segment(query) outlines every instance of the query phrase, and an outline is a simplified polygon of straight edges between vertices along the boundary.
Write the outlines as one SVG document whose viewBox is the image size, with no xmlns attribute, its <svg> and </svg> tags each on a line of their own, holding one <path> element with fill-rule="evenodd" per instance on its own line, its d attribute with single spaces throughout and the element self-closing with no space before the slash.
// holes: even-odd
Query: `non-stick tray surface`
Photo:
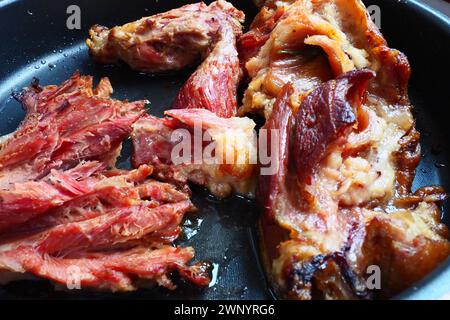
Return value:
<svg viewBox="0 0 450 320">
<path fill-rule="evenodd" d="M 33 77 L 39 78 L 42 84 L 58 84 L 70 77 L 75 70 L 94 76 L 97 81 L 103 76 L 108 76 L 114 86 L 114 98 L 134 100 L 146 98 L 151 101 L 150 112 L 160 117 L 190 73 L 151 76 L 132 71 L 127 66 L 103 66 L 94 64 L 89 57 L 84 43 L 89 27 L 96 23 L 108 26 L 119 25 L 138 18 L 171 9 L 193 1 L 163 0 L 99 0 L 93 1 L 57 0 L 0 0 L 0 135 L 14 131 L 24 115 L 20 105 L 11 98 L 11 93 L 29 84 Z M 181 245 L 193 245 L 197 251 L 196 259 L 211 261 L 214 265 L 214 280 L 210 288 L 200 291 L 182 285 L 175 293 L 160 289 L 144 290 L 127 294 L 113 294 L 57 291 L 46 281 L 23 281 L 0 286 L 0 298 L 66 298 L 70 299 L 99 298 L 161 299 L 273 299 L 259 262 L 255 227 L 258 213 L 252 201 L 239 197 L 219 201 L 200 188 L 194 188 L 194 202 L 200 210 L 198 216 L 188 217 Z M 447 112 L 450 107 L 450 23 L 449 19 L 416 1 L 366 1 L 367 5 L 375 4 L 381 7 L 381 28 L 391 47 L 402 50 L 409 57 L 413 71 L 410 90 L 419 129 L 422 133 L 423 160 L 418 170 L 415 187 L 433 184 L 441 184 L 450 192 L 449 167 L 449 155 L 450 127 Z M 437 298 L 450 291 L 450 261 L 442 268 L 404 294 L 401 298 Z M 82 30 L 70 30 L 66 28 L 67 6 L 77 4 L 81 10 Z M 247 24 L 257 12 L 251 0 L 241 0 L 232 2 L 247 14 Z M 127 142 L 121 160 L 121 166 L 127 166 L 130 149 Z M 450 215 L 444 218 L 448 225 Z"/>
</svg>

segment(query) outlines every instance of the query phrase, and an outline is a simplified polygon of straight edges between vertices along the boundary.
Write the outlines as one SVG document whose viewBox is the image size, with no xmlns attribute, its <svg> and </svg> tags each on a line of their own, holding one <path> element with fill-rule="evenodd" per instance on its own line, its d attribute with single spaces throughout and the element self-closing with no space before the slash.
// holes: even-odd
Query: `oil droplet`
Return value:
<svg viewBox="0 0 450 320">
<path fill-rule="evenodd" d="M 439 169 L 447 167 L 446 166 L 446 165 L 441 163 L 435 163 L 435 167 Z"/>
<path fill-rule="evenodd" d="M 33 15 L 33 12 L 30 10 L 29 11 L 28 9 L 27 14 L 31 16 Z"/>
<path fill-rule="evenodd" d="M 210 288 L 216 285 L 218 280 L 218 278 L 219 264 L 215 263 L 213 263 L 213 268 L 211 272 L 211 281 L 209 285 Z"/>
<path fill-rule="evenodd" d="M 68 57 L 68 54 L 66 53 L 63 54 L 64 57 Z"/>
<path fill-rule="evenodd" d="M 46 60 L 41 60 L 41 64 L 44 65 L 46 64 Z"/>
<path fill-rule="evenodd" d="M 51 63 L 47 65 L 49 66 L 48 67 L 51 69 L 55 68 L 56 66 L 56 65 Z"/>
<path fill-rule="evenodd" d="M 37 70 L 41 68 L 39 67 L 41 66 L 37 65 L 33 67 Z"/>
<path fill-rule="evenodd" d="M 248 291 L 248 287 L 246 286 L 243 288 L 242 289 L 240 296 L 241 299 L 244 299 Z"/>
<path fill-rule="evenodd" d="M 200 228 L 203 222 L 203 219 L 199 218 L 189 219 L 190 218 L 186 219 L 183 225 L 183 236 L 185 240 L 189 240 L 193 238 L 194 236 L 198 234 Z"/>
</svg>

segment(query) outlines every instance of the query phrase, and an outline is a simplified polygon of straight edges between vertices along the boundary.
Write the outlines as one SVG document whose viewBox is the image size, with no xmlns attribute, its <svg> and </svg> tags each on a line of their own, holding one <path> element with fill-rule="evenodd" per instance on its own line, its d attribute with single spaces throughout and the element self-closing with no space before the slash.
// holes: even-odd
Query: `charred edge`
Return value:
<svg viewBox="0 0 450 320">
<path fill-rule="evenodd" d="M 39 85 L 40 81 L 38 78 L 34 77 L 33 77 L 30 83 L 30 85 L 29 87 L 33 92 L 38 93 L 42 92 L 43 90 L 43 88 Z M 11 92 L 11 97 L 13 98 L 20 103 L 22 103 L 24 95 L 27 91 L 26 87 L 25 89 L 21 90 L 15 90 Z"/>
<path fill-rule="evenodd" d="M 369 300 L 373 299 L 373 294 L 365 285 L 362 280 L 352 269 L 347 260 L 346 255 L 351 249 L 354 237 L 358 232 L 360 225 L 356 223 L 352 227 L 350 231 L 347 243 L 342 249 L 343 250 L 324 255 L 316 255 L 311 261 L 294 266 L 294 278 L 290 280 L 298 279 L 302 285 L 312 285 L 316 272 L 325 269 L 330 261 L 334 262 L 338 266 L 341 271 L 342 276 L 345 282 L 352 291 L 353 293 L 358 299 Z"/>
<path fill-rule="evenodd" d="M 352 291 L 355 296 L 359 299 L 365 299 L 369 300 L 373 298 L 372 294 L 361 282 L 359 277 L 352 269 L 347 261 L 345 252 L 340 251 L 325 255 L 316 255 L 311 261 L 295 265 L 293 277 L 290 281 L 295 282 L 296 279 L 302 286 L 312 285 L 316 272 L 322 270 L 326 269 L 328 263 L 333 262 L 338 266 L 345 282 Z"/>
<path fill-rule="evenodd" d="M 24 94 L 23 90 L 15 90 L 11 92 L 11 97 L 15 99 L 17 102 L 21 103 L 23 99 L 23 94 Z"/>
<path fill-rule="evenodd" d="M 331 260 L 335 262 L 338 266 L 346 283 L 351 289 L 355 296 L 361 299 L 367 299 L 369 300 L 373 298 L 372 293 L 362 284 L 358 275 L 353 271 L 348 262 L 346 258 L 345 253 L 341 252 L 336 252 L 327 257 L 327 260 Z"/>
<path fill-rule="evenodd" d="M 365 226 L 358 223 L 353 223 L 349 232 L 347 243 L 340 252 L 337 252 L 332 255 L 334 255 L 333 260 L 338 265 L 347 284 L 352 290 L 356 297 L 363 299 L 373 299 L 373 294 L 365 285 L 361 283 L 361 278 L 353 271 L 348 262 L 346 256 L 351 249 L 357 235 L 360 234 L 361 229 Z"/>
<path fill-rule="evenodd" d="M 420 133 L 415 129 L 414 125 L 413 128 L 401 139 L 400 144 L 401 147 L 399 151 L 395 153 L 396 164 L 398 168 L 396 180 L 396 190 L 399 195 L 405 195 L 410 193 L 413 181 L 415 177 L 416 169 L 420 162 L 422 157 L 421 154 L 420 137 Z"/>
<path fill-rule="evenodd" d="M 315 274 L 318 270 L 322 270 L 325 266 L 326 260 L 327 255 L 317 255 L 309 262 L 298 264 L 294 267 L 294 276 L 303 284 L 310 284 L 314 278 Z"/>
<path fill-rule="evenodd" d="M 196 277 L 198 277 L 211 278 L 212 274 L 212 263 L 208 261 L 201 261 L 192 266 L 191 269 L 194 273 Z"/>
<path fill-rule="evenodd" d="M 177 275 L 178 275 L 177 279 L 190 286 L 193 284 L 198 288 L 202 288 L 206 286 L 211 282 L 212 276 L 212 263 L 207 261 L 201 261 L 194 264 L 187 268 L 182 268 L 178 270 Z"/>
<path fill-rule="evenodd" d="M 40 81 L 38 78 L 34 77 L 33 76 L 31 83 L 30 81 L 30 86 L 35 92 L 39 93 L 43 91 L 43 88 L 39 85 Z"/>
</svg>

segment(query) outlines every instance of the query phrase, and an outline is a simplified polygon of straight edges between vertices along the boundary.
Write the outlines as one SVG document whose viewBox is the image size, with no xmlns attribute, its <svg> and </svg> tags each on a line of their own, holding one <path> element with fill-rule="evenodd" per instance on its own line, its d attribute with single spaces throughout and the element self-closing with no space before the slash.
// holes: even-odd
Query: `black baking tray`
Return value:
<svg viewBox="0 0 450 320">
<path fill-rule="evenodd" d="M 96 23 L 108 26 L 119 25 L 152 14 L 165 11 L 195 1 L 137 0 L 83 0 L 0 0 L 0 135 L 13 132 L 25 114 L 19 105 L 10 94 L 29 84 L 33 77 L 39 78 L 42 84 L 58 84 L 70 77 L 75 70 L 94 76 L 97 81 L 103 76 L 108 76 L 113 84 L 115 98 L 134 100 L 146 98 L 152 102 L 148 112 L 158 116 L 162 115 L 192 70 L 175 74 L 152 76 L 135 72 L 124 66 L 103 66 L 94 64 L 89 57 L 84 43 L 89 27 Z M 111 294 L 76 291 L 67 292 L 57 291 L 46 281 L 22 281 L 0 286 L 0 299 L 104 299 L 274 299 L 259 262 L 257 235 L 255 229 L 258 213 L 254 202 L 237 196 L 223 200 L 216 199 L 200 188 L 194 188 L 194 202 L 200 210 L 197 216 L 188 217 L 184 237 L 178 242 L 182 245 L 193 245 L 196 250 L 196 259 L 212 261 L 214 268 L 214 281 L 210 288 L 199 291 L 181 283 L 179 290 L 172 292 L 162 289 L 148 289 L 126 294 Z M 419 1 L 386 1 L 366 1 L 367 5 L 378 5 L 381 9 L 381 30 L 391 46 L 405 52 L 409 58 L 413 69 L 410 92 L 418 127 L 422 134 L 423 160 L 420 165 L 413 188 L 433 184 L 442 185 L 450 191 L 449 168 L 449 146 L 450 128 L 447 111 L 450 107 L 450 19 Z M 399 297 L 403 299 L 437 299 L 450 292 L 450 261 L 446 261 L 442 267 Z M 67 7 L 74 4 L 80 6 L 82 30 L 67 30 Z M 232 2 L 247 14 L 247 25 L 257 12 L 251 0 L 241 0 Z M 127 167 L 129 154 L 129 142 L 126 142 L 120 165 Z M 444 205 L 444 221 L 449 225 L 450 215 L 446 214 L 448 206 Z"/>
</svg>

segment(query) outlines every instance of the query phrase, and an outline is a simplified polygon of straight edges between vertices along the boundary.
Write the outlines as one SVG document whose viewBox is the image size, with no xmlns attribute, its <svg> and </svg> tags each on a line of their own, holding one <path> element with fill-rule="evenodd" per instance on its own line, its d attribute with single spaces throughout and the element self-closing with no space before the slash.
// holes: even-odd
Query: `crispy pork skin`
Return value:
<svg viewBox="0 0 450 320">
<path fill-rule="evenodd" d="M 90 29 L 90 37 L 87 41 L 91 54 L 97 62 L 108 63 L 124 60 L 134 69 L 146 72 L 160 72 L 184 69 L 197 63 L 202 62 L 180 91 L 172 105 L 173 109 L 198 108 L 203 108 L 211 111 L 222 117 L 231 117 L 236 115 L 238 105 L 237 98 L 237 88 L 242 76 L 241 69 L 236 46 L 237 40 L 242 34 L 242 23 L 244 19 L 244 14 L 225 1 L 219 0 L 207 6 L 203 3 L 190 4 L 183 7 L 142 19 L 110 30 L 104 27 L 95 26 Z"/>
<path fill-rule="evenodd" d="M 356 123 L 357 119 L 356 113 L 359 108 L 354 107 L 361 105 L 361 94 L 367 86 L 369 80 L 376 75 L 368 69 L 351 72 L 328 82 L 312 92 L 305 99 L 300 109 L 295 116 L 296 125 L 294 135 L 294 155 L 296 162 L 298 179 L 302 182 L 306 178 L 311 175 L 311 171 L 317 162 L 324 158 L 331 144 L 347 136 L 346 132 Z"/>
<path fill-rule="evenodd" d="M 247 118 L 221 118 L 204 109 L 166 110 L 168 118 L 162 119 L 151 116 L 142 117 L 134 126 L 134 131 L 132 135 L 133 147 L 132 162 L 135 167 L 145 164 L 154 165 L 156 177 L 183 186 L 188 181 L 205 186 L 215 195 L 219 197 L 225 197 L 234 192 L 249 195 L 253 194 L 253 175 L 255 162 L 250 161 L 256 156 L 256 135 L 254 131 L 255 123 Z M 176 147 L 185 144 L 189 150 L 176 152 Z M 174 158 L 179 157 L 185 159 L 180 163 L 174 163 Z M 203 140 L 209 135 L 208 141 Z"/>
</svg>

